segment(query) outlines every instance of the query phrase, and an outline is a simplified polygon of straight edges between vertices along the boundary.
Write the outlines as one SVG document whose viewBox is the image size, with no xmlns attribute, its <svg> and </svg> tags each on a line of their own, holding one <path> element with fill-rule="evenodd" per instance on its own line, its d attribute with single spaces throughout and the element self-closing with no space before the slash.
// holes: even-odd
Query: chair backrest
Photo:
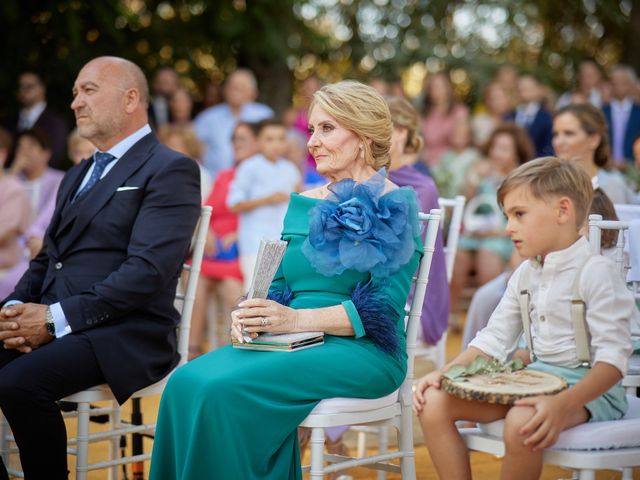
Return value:
<svg viewBox="0 0 640 480">
<path fill-rule="evenodd" d="M 188 350 L 191 319 L 193 308 L 201 266 L 212 209 L 211 205 L 201 207 L 201 214 L 192 239 L 191 252 L 192 250 L 191 264 L 183 264 L 183 271 L 187 272 L 187 277 L 186 286 L 182 294 L 179 287 L 176 294 L 176 300 L 183 305 L 178 309 L 182 312 L 178 331 L 178 352 L 180 355 L 180 361 L 179 365 L 186 363 L 188 356 Z"/>
<path fill-rule="evenodd" d="M 459 195 L 452 199 L 439 197 L 438 201 L 441 211 L 441 224 L 446 226 L 447 214 L 446 216 L 447 209 L 451 209 L 451 214 L 446 235 L 446 240 L 444 248 L 446 265 L 447 279 L 450 284 L 451 281 L 462 223 L 463 215 L 466 199 L 463 195 Z"/>
<path fill-rule="evenodd" d="M 601 230 L 619 230 L 618 234 L 613 259 L 624 281 L 636 300 L 640 299 L 640 281 L 629 281 L 627 275 L 630 268 L 630 251 L 624 246 L 628 240 L 629 221 L 621 221 L 603 220 L 601 215 L 589 215 L 589 241 L 592 252 L 597 253 L 601 253 Z M 636 325 L 632 318 L 632 335 L 635 330 L 640 328 L 640 325 Z"/>
<path fill-rule="evenodd" d="M 404 385 L 408 384 L 409 396 L 411 393 L 410 389 L 413 376 L 413 363 L 416 347 L 418 327 L 422 312 L 435 245 L 440 223 L 441 213 L 440 209 L 432 209 L 429 214 L 423 213 L 419 213 L 419 220 L 426 223 L 426 234 L 423 244 L 424 254 L 420 262 L 415 279 L 415 288 L 408 315 L 406 331 L 407 353 L 408 359 L 407 374 Z"/>
<path fill-rule="evenodd" d="M 589 215 L 589 241 L 592 252 L 597 254 L 601 253 L 602 230 L 619 230 L 618 234 L 613 258 L 622 276 L 626 281 L 626 274 L 629 268 L 628 255 L 625 255 L 625 243 L 630 222 L 626 221 L 603 220 L 602 215 Z"/>
</svg>

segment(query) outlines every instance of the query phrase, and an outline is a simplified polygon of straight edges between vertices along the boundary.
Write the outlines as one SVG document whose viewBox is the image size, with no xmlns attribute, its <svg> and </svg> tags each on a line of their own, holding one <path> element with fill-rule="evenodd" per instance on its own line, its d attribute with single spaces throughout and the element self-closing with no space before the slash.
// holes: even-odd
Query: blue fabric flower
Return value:
<svg viewBox="0 0 640 480">
<path fill-rule="evenodd" d="M 349 178 L 330 185 L 329 190 L 333 193 L 324 201 L 320 202 L 309 211 L 310 234 L 303 244 L 302 251 L 313 267 L 320 273 L 326 276 L 338 275 L 348 269 L 363 272 L 370 272 L 372 276 L 385 277 L 397 271 L 410 260 L 415 249 L 414 237 L 420 234 L 417 218 L 417 203 L 414 190 L 407 188 L 401 188 L 382 194 L 384 187 L 384 169 L 365 183 L 357 183 Z"/>
</svg>

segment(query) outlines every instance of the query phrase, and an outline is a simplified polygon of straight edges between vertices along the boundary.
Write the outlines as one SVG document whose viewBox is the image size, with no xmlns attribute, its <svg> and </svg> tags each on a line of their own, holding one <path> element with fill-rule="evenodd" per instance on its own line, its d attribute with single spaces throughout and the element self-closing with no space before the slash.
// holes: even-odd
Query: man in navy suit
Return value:
<svg viewBox="0 0 640 480">
<path fill-rule="evenodd" d="M 529 73 L 518 77 L 517 89 L 520 102 L 516 109 L 505 116 L 506 120 L 513 121 L 527 131 L 533 144 L 534 144 L 536 157 L 549 155 L 553 155 L 552 140 L 552 114 L 544 108 L 542 104 L 542 89 L 537 79 Z"/>
<path fill-rule="evenodd" d="M 612 91 L 611 103 L 602 107 L 609 127 L 612 156 L 614 164 L 619 167 L 623 167 L 628 162 L 633 162 L 633 142 L 640 133 L 640 105 L 636 103 L 633 96 L 636 79 L 636 74 L 632 68 L 625 65 L 618 65 L 612 69 L 610 76 Z"/>
<path fill-rule="evenodd" d="M 100 57 L 89 62 L 80 72 L 73 87 L 74 99 L 72 105 L 80 134 L 99 148 L 92 159 L 84 160 L 66 174 L 59 189 L 56 208 L 42 248 L 0 310 L 0 336 L 5 348 L 0 350 L 0 406 L 14 433 L 26 479 L 67 479 L 65 427 L 56 400 L 106 381 L 121 404 L 135 391 L 163 378 L 177 363 L 176 326 L 180 317 L 172 305 L 178 278 L 199 214 L 200 197 L 199 172 L 195 162 L 159 144 L 147 123 L 148 89 L 143 72 L 133 63 L 117 57 Z"/>
</svg>

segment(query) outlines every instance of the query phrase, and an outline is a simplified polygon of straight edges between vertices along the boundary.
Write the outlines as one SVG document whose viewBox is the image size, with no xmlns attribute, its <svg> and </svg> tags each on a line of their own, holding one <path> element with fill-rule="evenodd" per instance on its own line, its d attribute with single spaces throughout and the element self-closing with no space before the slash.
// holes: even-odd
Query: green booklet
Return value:
<svg viewBox="0 0 640 480">
<path fill-rule="evenodd" d="M 268 351 L 279 351 L 290 352 L 321 345 L 324 343 L 324 332 L 300 332 L 298 333 L 292 333 L 278 334 L 264 333 L 249 341 L 244 343 L 234 342 L 232 347 L 242 349 Z"/>
</svg>

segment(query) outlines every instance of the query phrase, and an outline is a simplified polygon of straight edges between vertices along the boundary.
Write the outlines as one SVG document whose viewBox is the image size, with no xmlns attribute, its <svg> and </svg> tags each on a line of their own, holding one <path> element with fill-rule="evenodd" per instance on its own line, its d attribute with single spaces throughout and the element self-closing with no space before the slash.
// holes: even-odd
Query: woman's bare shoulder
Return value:
<svg viewBox="0 0 640 480">
<path fill-rule="evenodd" d="M 300 195 L 303 196 L 316 199 L 323 199 L 327 197 L 329 191 L 326 184 L 322 186 L 318 187 L 308 190 L 301 192 Z"/>
</svg>

